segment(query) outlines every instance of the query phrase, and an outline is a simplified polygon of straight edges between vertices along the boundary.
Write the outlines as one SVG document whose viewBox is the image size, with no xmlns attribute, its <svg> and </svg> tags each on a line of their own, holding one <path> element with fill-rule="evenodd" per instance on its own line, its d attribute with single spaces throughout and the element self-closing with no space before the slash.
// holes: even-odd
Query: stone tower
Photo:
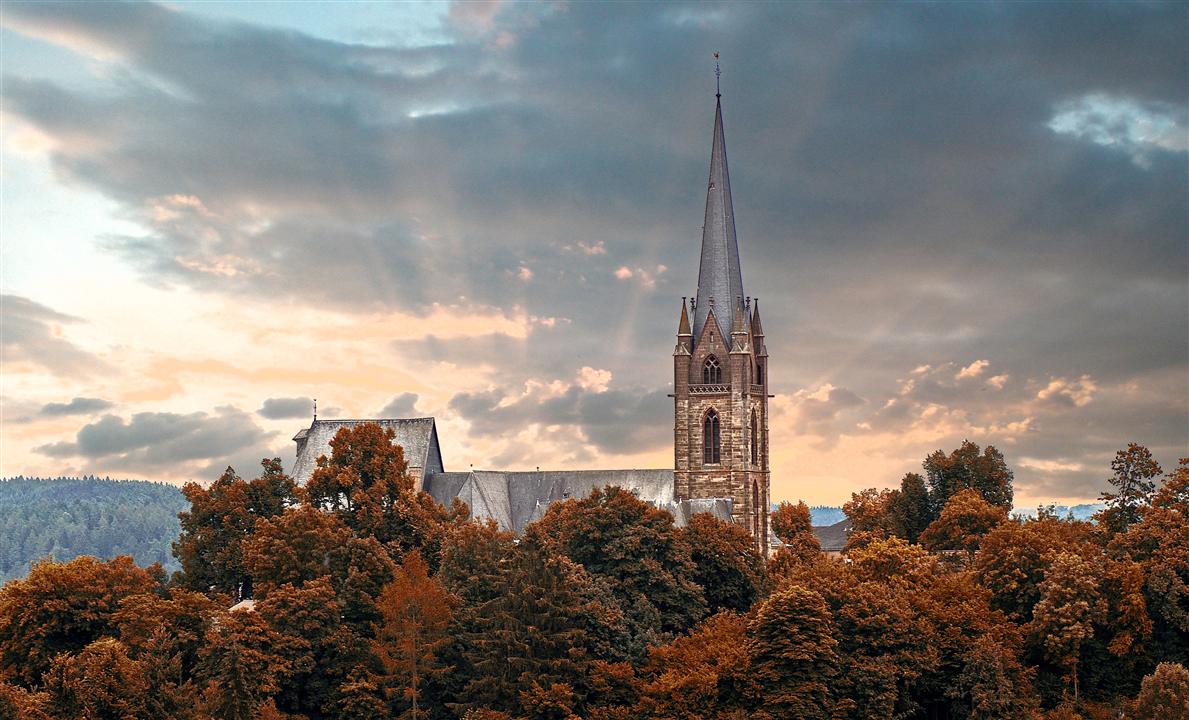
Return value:
<svg viewBox="0 0 1189 720">
<path fill-rule="evenodd" d="M 768 360 L 758 303 L 744 295 L 732 204 L 721 107 L 721 95 L 716 92 L 716 108 L 696 299 L 687 306 L 683 298 L 674 357 L 675 463 L 674 488 L 677 501 L 701 498 L 731 498 L 733 520 L 753 534 L 760 552 L 767 555 L 770 496 L 768 425 Z"/>
</svg>

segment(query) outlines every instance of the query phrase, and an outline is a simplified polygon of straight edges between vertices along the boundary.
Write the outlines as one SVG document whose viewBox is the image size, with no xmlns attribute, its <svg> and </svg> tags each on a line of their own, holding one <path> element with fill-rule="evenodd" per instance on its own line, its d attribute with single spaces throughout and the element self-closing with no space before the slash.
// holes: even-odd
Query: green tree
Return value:
<svg viewBox="0 0 1189 720">
<path fill-rule="evenodd" d="M 764 720 L 771 718 L 802 718 L 810 720 L 831 718 L 834 714 L 831 685 L 837 673 L 838 660 L 835 649 L 837 644 L 833 622 L 826 604 L 818 593 L 796 585 L 790 585 L 776 592 L 760 605 L 748 627 L 748 652 L 751 662 L 752 676 L 761 692 L 760 707 L 754 717 Z"/>
<path fill-rule="evenodd" d="M 1110 536 L 1123 532 L 1141 520 L 1145 508 L 1150 504 L 1156 489 L 1155 481 L 1163 472 L 1147 447 L 1134 443 L 1129 443 L 1126 449 L 1118 451 L 1110 466 L 1115 474 L 1107 481 L 1117 489 L 1113 492 L 1103 492 L 1099 497 L 1108 506 L 1100 512 L 1098 519 L 1101 526 Z"/>
<path fill-rule="evenodd" d="M 692 559 L 696 569 L 693 579 L 702 589 L 710 612 L 726 609 L 744 612 L 749 609 L 766 588 L 765 562 L 756 549 L 754 540 L 746 530 L 735 523 L 722 521 L 707 513 L 698 513 L 692 516 L 689 523 L 681 532 L 690 549 Z"/>
<path fill-rule="evenodd" d="M 1017 654 L 1005 647 L 990 634 L 984 634 L 977 638 L 963 659 L 963 666 L 956 682 L 948 694 L 965 713 L 960 716 L 973 720 L 1020 720 L 1037 717 L 1039 712 L 1038 702 L 1030 680 L 1032 673 L 1022 666 Z"/>
</svg>

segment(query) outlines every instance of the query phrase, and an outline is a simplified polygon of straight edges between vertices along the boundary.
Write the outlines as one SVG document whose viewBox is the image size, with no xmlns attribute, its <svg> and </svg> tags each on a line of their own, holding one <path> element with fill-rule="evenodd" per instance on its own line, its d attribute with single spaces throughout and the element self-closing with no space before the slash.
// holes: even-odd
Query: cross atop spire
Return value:
<svg viewBox="0 0 1189 720">
<path fill-rule="evenodd" d="M 732 327 L 736 299 L 744 296 L 732 204 L 720 96 L 716 94 L 716 106 L 709 177 L 703 231 L 696 303 L 694 307 L 693 334 L 696 342 L 700 337 L 712 304 L 711 297 L 716 297 L 723 301 L 715 309 L 720 335 L 726 337 Z"/>
<path fill-rule="evenodd" d="M 721 75 L 721 71 L 719 63 L 719 52 L 714 52 L 715 64 L 716 88 L 716 98 L 721 98 L 720 81 Z"/>
</svg>

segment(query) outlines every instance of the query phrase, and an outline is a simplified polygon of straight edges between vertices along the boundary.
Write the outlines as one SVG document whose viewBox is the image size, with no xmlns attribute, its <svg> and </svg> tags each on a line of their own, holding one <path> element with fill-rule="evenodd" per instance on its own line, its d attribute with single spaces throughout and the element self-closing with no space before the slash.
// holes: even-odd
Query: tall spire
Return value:
<svg viewBox="0 0 1189 720">
<path fill-rule="evenodd" d="M 695 340 L 700 337 L 708 314 L 713 304 L 721 335 L 731 331 L 737 301 L 744 296 L 733 212 L 721 107 L 721 96 L 716 92 L 716 105 L 709 179 L 706 204 L 693 332 Z"/>
</svg>

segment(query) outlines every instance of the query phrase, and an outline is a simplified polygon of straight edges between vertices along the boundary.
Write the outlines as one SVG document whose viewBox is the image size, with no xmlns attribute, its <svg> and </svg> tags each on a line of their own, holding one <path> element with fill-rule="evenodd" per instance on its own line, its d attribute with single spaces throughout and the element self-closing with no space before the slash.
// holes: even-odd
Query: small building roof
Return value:
<svg viewBox="0 0 1189 720">
<path fill-rule="evenodd" d="M 300 484 L 307 482 L 316 468 L 318 457 L 331 454 L 330 442 L 340 429 L 367 423 L 373 423 L 394 431 L 393 442 L 402 447 L 405 459 L 410 468 L 421 468 L 422 479 L 431 473 L 440 473 L 444 470 L 433 417 L 402 419 L 342 419 L 314 420 L 309 428 L 299 431 L 293 438 L 299 447 L 291 475 Z"/>
</svg>

